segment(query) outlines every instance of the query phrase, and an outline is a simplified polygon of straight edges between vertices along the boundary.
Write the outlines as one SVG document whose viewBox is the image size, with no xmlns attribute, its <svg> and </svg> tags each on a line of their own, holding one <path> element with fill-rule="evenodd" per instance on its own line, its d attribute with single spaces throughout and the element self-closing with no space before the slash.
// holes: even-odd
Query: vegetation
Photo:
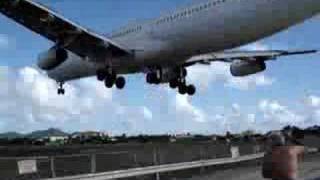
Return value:
<svg viewBox="0 0 320 180">
<path fill-rule="evenodd" d="M 222 135 L 203 135 L 199 134 L 193 135 L 189 133 L 180 135 L 149 135 L 127 136 L 125 133 L 119 136 L 111 137 L 105 134 L 98 132 L 78 132 L 71 134 L 66 133 L 58 129 L 51 128 L 51 129 L 33 132 L 29 134 L 20 134 L 15 132 L 11 132 L 0 134 L 0 146 L 12 146 L 29 145 L 42 146 L 47 145 L 51 146 L 72 145 L 77 144 L 81 145 L 85 144 L 89 144 L 93 145 L 98 144 L 130 143 L 181 143 L 186 144 L 196 142 L 217 142 L 222 141 L 227 142 L 234 141 L 232 142 L 259 140 L 265 140 L 264 135 L 258 134 L 253 130 L 248 130 L 238 134 L 232 134 L 231 132 L 227 132 L 224 136 Z M 305 129 L 301 129 L 297 127 L 293 126 L 286 126 L 281 130 L 285 131 L 290 130 L 297 130 L 305 134 L 315 134 L 320 135 L 320 126 L 313 126 Z"/>
</svg>

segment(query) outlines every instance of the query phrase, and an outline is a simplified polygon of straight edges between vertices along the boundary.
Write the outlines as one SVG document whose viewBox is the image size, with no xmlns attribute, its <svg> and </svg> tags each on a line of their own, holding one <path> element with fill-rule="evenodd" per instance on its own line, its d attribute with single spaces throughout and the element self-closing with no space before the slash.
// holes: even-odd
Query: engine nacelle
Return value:
<svg viewBox="0 0 320 180">
<path fill-rule="evenodd" d="M 50 49 L 40 54 L 38 58 L 38 67 L 42 69 L 43 70 L 51 70 L 57 67 L 68 59 L 68 51 L 62 48 L 53 47 Z"/>
<path fill-rule="evenodd" d="M 238 77 L 246 76 L 254 74 L 265 71 L 266 69 L 266 63 L 263 61 L 235 61 L 231 64 L 230 69 L 230 71 L 233 76 Z"/>
</svg>

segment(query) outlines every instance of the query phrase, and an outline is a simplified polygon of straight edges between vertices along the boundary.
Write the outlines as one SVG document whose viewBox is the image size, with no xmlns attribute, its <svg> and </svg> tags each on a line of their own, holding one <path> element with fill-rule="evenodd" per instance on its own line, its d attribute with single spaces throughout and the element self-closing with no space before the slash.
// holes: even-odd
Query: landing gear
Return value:
<svg viewBox="0 0 320 180">
<path fill-rule="evenodd" d="M 180 84 L 178 87 L 178 92 L 182 95 L 186 94 L 187 92 L 187 86 L 184 84 Z"/>
<path fill-rule="evenodd" d="M 104 83 L 107 88 L 112 88 L 114 84 L 116 76 L 115 78 L 115 75 L 107 75 L 105 79 L 104 78 Z"/>
<path fill-rule="evenodd" d="M 178 68 L 175 70 L 178 75 L 178 77 L 177 78 L 170 81 L 169 84 L 172 89 L 178 88 L 178 92 L 183 95 L 186 94 L 190 95 L 188 96 L 192 96 L 194 95 L 196 91 L 196 87 L 193 85 L 187 85 L 186 82 L 186 77 L 188 73 L 187 72 L 186 68 L 181 67 L 183 68 Z"/>
<path fill-rule="evenodd" d="M 106 77 L 106 72 L 103 70 L 97 70 L 96 74 L 97 76 L 97 80 L 100 81 L 104 81 L 104 80 Z"/>
<path fill-rule="evenodd" d="M 183 82 L 179 82 L 178 87 L 177 85 L 178 89 L 178 92 L 183 95 L 186 94 L 190 95 L 188 96 L 193 96 L 195 94 L 196 90 L 195 86 L 193 85 L 186 85 L 185 81 Z"/>
<path fill-rule="evenodd" d="M 107 88 L 111 88 L 115 85 L 118 89 L 122 89 L 124 88 L 126 83 L 125 78 L 121 76 L 117 77 L 117 76 L 112 70 L 106 71 L 108 70 L 98 70 L 96 74 L 99 81 L 104 81 L 104 83 Z"/>
<path fill-rule="evenodd" d="M 60 87 L 57 91 L 58 95 L 64 95 L 65 94 L 65 90 L 64 89 L 60 89 Z"/>
<path fill-rule="evenodd" d="M 124 77 L 121 76 L 117 78 L 115 82 L 116 87 L 119 89 L 123 89 L 125 85 L 126 82 Z"/>
<path fill-rule="evenodd" d="M 152 84 L 154 84 L 159 85 L 161 82 L 161 70 L 158 70 L 154 72 L 147 73 L 146 78 L 147 83 Z"/>
<path fill-rule="evenodd" d="M 63 84 L 65 83 L 60 82 L 59 84 L 59 88 L 57 90 L 57 94 L 60 95 L 64 95 L 65 93 L 65 89 L 63 88 Z"/>
<path fill-rule="evenodd" d="M 196 90 L 196 89 L 194 85 L 187 85 L 186 80 L 187 73 L 187 69 L 183 67 L 178 67 L 170 69 L 163 69 L 158 67 L 154 69 L 146 75 L 146 82 L 150 84 L 154 84 L 158 85 L 162 82 L 164 83 L 168 82 L 170 87 L 170 88 L 175 89 L 177 88 L 178 92 L 183 95 L 187 94 L 191 96 L 195 94 Z"/>
<path fill-rule="evenodd" d="M 196 87 L 194 85 L 191 85 L 187 86 L 187 91 L 188 95 L 193 96 L 196 92 Z"/>
<path fill-rule="evenodd" d="M 175 80 L 171 80 L 169 83 L 169 86 L 173 89 L 177 88 L 179 85 L 179 81 L 177 79 L 173 79 Z"/>
</svg>

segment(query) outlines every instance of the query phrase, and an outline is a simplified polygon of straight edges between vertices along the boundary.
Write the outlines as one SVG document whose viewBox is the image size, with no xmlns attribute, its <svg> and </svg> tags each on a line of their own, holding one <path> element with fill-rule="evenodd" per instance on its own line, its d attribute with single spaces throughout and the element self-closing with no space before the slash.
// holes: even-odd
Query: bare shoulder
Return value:
<svg viewBox="0 0 320 180">
<path fill-rule="evenodd" d="M 289 146 L 288 150 L 290 154 L 295 154 L 293 155 L 304 153 L 305 149 L 304 146 Z"/>
</svg>

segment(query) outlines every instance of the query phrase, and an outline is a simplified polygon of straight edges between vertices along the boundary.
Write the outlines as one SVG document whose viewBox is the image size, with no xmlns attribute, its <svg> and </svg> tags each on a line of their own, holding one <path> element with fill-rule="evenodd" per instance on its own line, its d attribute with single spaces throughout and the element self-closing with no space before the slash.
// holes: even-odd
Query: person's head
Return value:
<svg viewBox="0 0 320 180">
<path fill-rule="evenodd" d="M 292 132 L 292 137 L 296 140 L 300 142 L 304 139 L 304 131 L 299 129 L 293 129 Z"/>
<path fill-rule="evenodd" d="M 302 145 L 303 144 L 302 141 L 304 138 L 304 131 L 298 128 L 293 128 L 291 129 L 285 133 L 290 140 L 299 145 Z"/>
<path fill-rule="evenodd" d="M 285 137 L 281 132 L 282 131 L 273 131 L 267 134 L 267 137 L 269 144 L 270 145 L 272 146 L 270 147 L 281 146 L 285 145 L 285 140 L 286 142 Z"/>
</svg>

